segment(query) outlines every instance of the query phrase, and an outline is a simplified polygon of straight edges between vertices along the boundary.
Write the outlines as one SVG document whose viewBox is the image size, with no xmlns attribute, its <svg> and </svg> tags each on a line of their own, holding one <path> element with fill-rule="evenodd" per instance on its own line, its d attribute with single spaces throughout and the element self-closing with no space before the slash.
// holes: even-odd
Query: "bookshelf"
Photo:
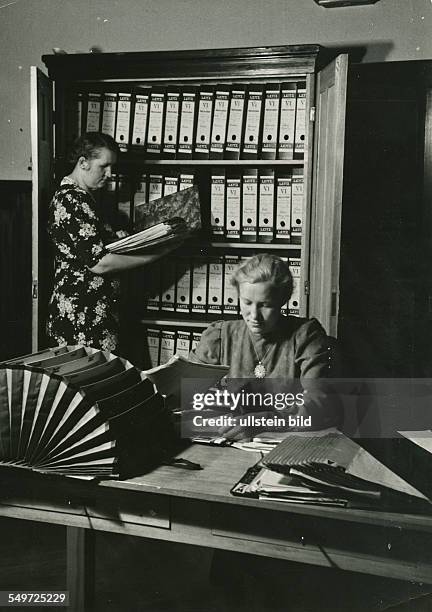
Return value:
<svg viewBox="0 0 432 612">
<path fill-rule="evenodd" d="M 145 272 L 130 274 L 125 300 L 133 303 L 135 324 L 165 334 L 172 344 L 172 332 L 188 333 L 192 343 L 198 339 L 197 333 L 214 319 L 238 316 L 237 306 L 225 285 L 228 270 L 242 258 L 264 250 L 286 257 L 296 274 L 296 295 L 286 308 L 291 315 L 316 316 L 331 335 L 338 334 L 339 260 L 347 68 L 348 56 L 331 54 L 318 45 L 187 51 L 42 56 L 49 76 L 34 68 L 32 72 L 32 121 L 34 183 L 33 250 L 33 350 L 43 344 L 44 308 L 47 298 L 46 262 L 50 259 L 43 236 L 46 211 L 55 181 L 63 176 L 67 146 L 80 130 L 101 129 L 110 130 L 123 149 L 112 193 L 133 222 L 134 201 L 144 202 L 174 181 L 191 180 L 200 186 L 204 227 L 202 240 L 189 245 L 168 259 L 161 277 L 156 266 L 151 276 L 161 286 L 151 287 Z M 190 305 L 176 303 L 179 278 L 190 269 Z M 213 279 L 200 289 L 198 276 L 213 263 Z M 210 294 L 212 282 L 219 287 L 216 295 Z M 195 303 L 194 284 L 202 294 Z M 152 293 L 159 305 L 148 306 Z M 178 259 L 186 265 L 186 272 L 180 269 Z M 175 276 L 166 278 L 169 267 Z M 223 201 L 222 218 L 217 215 Z M 172 291 L 162 295 L 170 283 Z"/>
</svg>

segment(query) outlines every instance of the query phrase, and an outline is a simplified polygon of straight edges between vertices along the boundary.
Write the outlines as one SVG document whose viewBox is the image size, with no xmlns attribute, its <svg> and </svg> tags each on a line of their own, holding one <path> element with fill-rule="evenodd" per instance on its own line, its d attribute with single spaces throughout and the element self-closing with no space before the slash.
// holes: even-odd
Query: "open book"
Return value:
<svg viewBox="0 0 432 612">
<path fill-rule="evenodd" d="M 137 206 L 135 210 L 135 229 L 139 230 L 132 234 L 107 245 L 107 250 L 112 253 L 123 254 L 145 250 L 161 244 L 187 237 L 193 232 L 201 228 L 201 219 L 199 193 L 197 185 L 187 189 L 168 195 L 156 200 Z"/>
</svg>

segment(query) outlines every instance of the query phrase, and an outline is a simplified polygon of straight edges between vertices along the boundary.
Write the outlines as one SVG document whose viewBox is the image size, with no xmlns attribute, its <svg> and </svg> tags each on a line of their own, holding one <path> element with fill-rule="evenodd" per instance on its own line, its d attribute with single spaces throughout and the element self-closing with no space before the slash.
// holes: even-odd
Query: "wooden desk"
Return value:
<svg viewBox="0 0 432 612">
<path fill-rule="evenodd" d="M 66 525 L 68 529 L 68 584 L 71 600 L 71 609 L 84 610 L 84 599 L 91 594 L 93 529 L 163 540 L 224 549 L 413 581 L 432 583 L 432 516 L 310 506 L 233 497 L 229 492 L 230 488 L 259 457 L 256 453 L 248 453 L 229 448 L 216 448 L 194 445 L 178 455 L 203 465 L 202 471 L 191 471 L 172 466 L 163 466 L 146 475 L 125 481 L 107 481 L 97 484 L 90 482 L 36 474 L 23 470 L 18 479 L 15 473 L 1 472 L 0 516 L 4 516 Z"/>
</svg>

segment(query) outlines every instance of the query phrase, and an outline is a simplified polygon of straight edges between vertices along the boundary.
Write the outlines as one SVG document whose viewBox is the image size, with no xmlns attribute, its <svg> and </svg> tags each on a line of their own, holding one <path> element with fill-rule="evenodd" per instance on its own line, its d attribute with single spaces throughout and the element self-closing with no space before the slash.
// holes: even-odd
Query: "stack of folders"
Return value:
<svg viewBox="0 0 432 612">
<path fill-rule="evenodd" d="M 127 361 L 108 352 L 80 346 L 49 349 L 0 364 L 0 469 L 23 469 L 50 474 L 58 474 L 82 478 L 105 478 L 134 475 L 145 471 L 161 460 L 169 450 L 174 440 L 174 431 L 162 397 L 156 393 L 152 383 L 143 373 Z"/>
<path fill-rule="evenodd" d="M 112 253 L 124 254 L 148 249 L 157 245 L 181 238 L 185 238 L 201 227 L 201 217 L 198 187 L 194 186 L 187 189 L 173 193 L 139 207 L 135 211 L 135 227 L 140 231 L 107 245 L 107 250 Z"/>
<path fill-rule="evenodd" d="M 235 495 L 239 495 L 300 503 L 367 508 L 404 509 L 426 511 L 430 512 L 432 507 L 429 499 L 408 482 L 399 477 L 356 443 L 339 432 L 316 437 L 312 432 L 307 435 L 289 435 L 263 458 L 261 462 L 249 470 L 246 474 L 230 491 Z"/>
</svg>

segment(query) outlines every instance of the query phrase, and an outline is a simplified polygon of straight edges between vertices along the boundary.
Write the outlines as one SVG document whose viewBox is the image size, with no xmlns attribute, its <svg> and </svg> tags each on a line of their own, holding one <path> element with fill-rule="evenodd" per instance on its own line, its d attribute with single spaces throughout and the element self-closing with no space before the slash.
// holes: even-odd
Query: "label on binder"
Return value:
<svg viewBox="0 0 432 612">
<path fill-rule="evenodd" d="M 175 259 L 169 258 L 162 267 L 162 274 L 161 285 L 162 289 L 161 300 L 161 310 L 168 311 L 174 311 L 176 300 L 175 301 L 176 281 L 176 272 Z"/>
<path fill-rule="evenodd" d="M 167 362 L 174 355 L 175 349 L 175 331 L 167 330 L 161 330 L 160 363 L 161 365 Z"/>
<path fill-rule="evenodd" d="M 149 184 L 148 201 L 150 202 L 154 200 L 158 199 L 162 197 L 163 177 L 159 174 L 157 175 L 151 174 L 149 178 Z"/>
<path fill-rule="evenodd" d="M 137 93 L 135 97 L 135 102 L 131 145 L 139 147 L 144 147 L 146 143 L 146 137 L 148 117 L 149 97 L 149 93 L 143 93 Z"/>
<path fill-rule="evenodd" d="M 86 132 L 98 132 L 100 129 L 101 107 L 101 94 L 95 93 L 88 93 L 87 105 Z"/>
<path fill-rule="evenodd" d="M 232 159 L 239 159 L 240 155 L 241 139 L 242 135 L 245 100 L 245 94 L 246 86 L 242 89 L 234 87 L 232 91 L 229 113 L 226 144 L 226 157 Z"/>
<path fill-rule="evenodd" d="M 274 215 L 275 187 L 274 170 L 270 169 L 264 169 L 260 171 L 259 184 L 259 203 L 258 226 L 258 242 L 270 242 L 273 240 L 274 228 Z"/>
<path fill-rule="evenodd" d="M 245 168 L 243 172 L 242 187 L 242 240 L 246 242 L 257 242 L 258 209 L 258 169 L 253 169 Z"/>
<path fill-rule="evenodd" d="M 176 342 L 175 353 L 187 359 L 189 356 L 191 340 L 190 337 L 190 332 L 178 330 L 176 333 Z"/>
<path fill-rule="evenodd" d="M 225 236 L 228 241 L 232 240 L 236 241 L 240 240 L 241 201 L 241 182 L 239 176 L 229 176 L 228 174 L 226 181 L 226 225 Z"/>
<path fill-rule="evenodd" d="M 306 119 L 306 82 L 299 82 L 297 88 L 297 96 L 296 119 L 295 131 L 294 148 L 294 159 L 303 159 L 304 155 L 305 147 Z"/>
<path fill-rule="evenodd" d="M 147 345 L 148 351 L 151 367 L 155 367 L 159 365 L 160 341 L 160 330 L 148 328 L 147 331 Z"/>
<path fill-rule="evenodd" d="M 208 300 L 208 314 L 222 314 L 223 276 L 223 257 L 213 257 L 209 259 L 209 277 Z"/>
<path fill-rule="evenodd" d="M 276 240 L 283 242 L 289 242 L 291 225 L 291 192 L 292 180 L 291 173 L 282 171 L 278 173 L 276 180 L 276 212 L 275 235 Z"/>
<path fill-rule="evenodd" d="M 243 146 L 243 157 L 257 158 L 258 154 L 260 132 L 262 112 L 262 103 L 263 91 L 259 89 L 255 86 L 251 85 L 251 89 L 248 94 L 246 117 L 246 122 Z"/>
<path fill-rule="evenodd" d="M 282 305 L 281 310 L 281 314 L 285 316 L 288 314 L 288 302 L 286 302 Z M 289 259 L 286 257 L 280 256 L 280 260 L 281 258 L 289 267 Z"/>
<path fill-rule="evenodd" d="M 198 116 L 197 123 L 196 136 L 195 151 L 198 158 L 208 159 L 210 151 L 210 141 L 212 118 L 214 98 L 214 92 L 204 86 L 200 92 L 199 97 Z"/>
<path fill-rule="evenodd" d="M 117 116 L 116 135 L 115 139 L 121 149 L 126 149 L 129 144 L 130 123 L 131 109 L 131 93 L 118 93 Z"/>
<path fill-rule="evenodd" d="M 300 289 L 301 269 L 301 260 L 298 258 L 289 258 L 289 266 L 293 279 L 293 292 L 289 301 L 288 302 L 288 310 L 290 315 L 299 316 L 301 307 L 300 300 L 301 293 Z"/>
<path fill-rule="evenodd" d="M 180 103 L 180 92 L 168 89 L 167 93 L 165 117 L 165 124 L 163 142 L 163 152 L 171 157 L 175 156 L 177 149 L 178 128 Z"/>
<path fill-rule="evenodd" d="M 230 90 L 228 90 L 217 89 L 215 95 L 215 103 L 211 135 L 210 158 L 222 158 L 225 144 L 227 123 Z"/>
<path fill-rule="evenodd" d="M 196 331 L 192 332 L 191 350 L 195 350 L 197 347 L 201 339 L 202 333 L 203 332 L 194 332 Z"/>
<path fill-rule="evenodd" d="M 212 174 L 211 179 L 211 199 L 210 203 L 211 213 L 211 231 L 214 238 L 219 239 L 224 238 L 225 224 L 225 208 L 226 180 L 225 175 L 220 172 L 216 174 Z"/>
<path fill-rule="evenodd" d="M 176 264 L 176 274 L 177 278 L 176 295 L 176 311 L 181 312 L 190 312 L 191 304 L 191 264 L 189 258 L 185 257 L 178 257 Z"/>
<path fill-rule="evenodd" d="M 296 110 L 296 83 L 287 82 L 282 84 L 281 89 L 280 114 L 277 159 L 293 159 L 294 151 L 295 124 Z"/>
<path fill-rule="evenodd" d="M 304 186 L 303 169 L 294 168 L 292 178 L 292 199 L 291 222 L 291 241 L 295 244 L 301 244 L 302 240 L 303 217 L 304 201 Z"/>
<path fill-rule="evenodd" d="M 180 157 L 188 157 L 192 155 L 193 145 L 194 127 L 196 99 L 196 92 L 184 91 L 182 96 L 180 124 L 178 150 Z"/>
<path fill-rule="evenodd" d="M 105 93 L 104 96 L 101 131 L 104 133 L 109 135 L 113 138 L 115 138 L 115 133 L 117 108 L 117 94 L 113 93 Z"/>
<path fill-rule="evenodd" d="M 169 195 L 173 193 L 175 193 L 179 190 L 178 187 L 179 180 L 178 176 L 172 175 L 168 176 L 164 176 L 163 179 L 163 196 Z"/>
<path fill-rule="evenodd" d="M 224 271 L 223 294 L 223 313 L 237 315 L 239 310 L 238 305 L 238 293 L 236 288 L 231 284 L 230 279 L 238 264 L 238 258 L 233 256 L 224 256 Z"/>
<path fill-rule="evenodd" d="M 192 312 L 196 312 L 205 313 L 207 301 L 207 293 L 208 271 L 207 260 L 203 257 L 199 258 L 195 258 L 193 262 L 192 275 Z"/>
<path fill-rule="evenodd" d="M 190 188 L 194 185 L 194 178 L 195 178 L 194 174 L 190 173 L 181 173 L 179 177 L 179 191 Z"/>
<path fill-rule="evenodd" d="M 149 121 L 147 139 L 147 145 L 146 149 L 148 153 L 160 153 L 162 144 L 162 134 L 164 111 L 165 102 L 164 101 L 165 98 L 164 93 L 152 91 L 150 98 Z"/>
<path fill-rule="evenodd" d="M 276 157 L 279 119 L 280 95 L 280 88 L 279 84 L 271 84 L 267 86 L 265 95 L 263 124 L 262 143 L 262 159 L 275 159 Z"/>
</svg>

